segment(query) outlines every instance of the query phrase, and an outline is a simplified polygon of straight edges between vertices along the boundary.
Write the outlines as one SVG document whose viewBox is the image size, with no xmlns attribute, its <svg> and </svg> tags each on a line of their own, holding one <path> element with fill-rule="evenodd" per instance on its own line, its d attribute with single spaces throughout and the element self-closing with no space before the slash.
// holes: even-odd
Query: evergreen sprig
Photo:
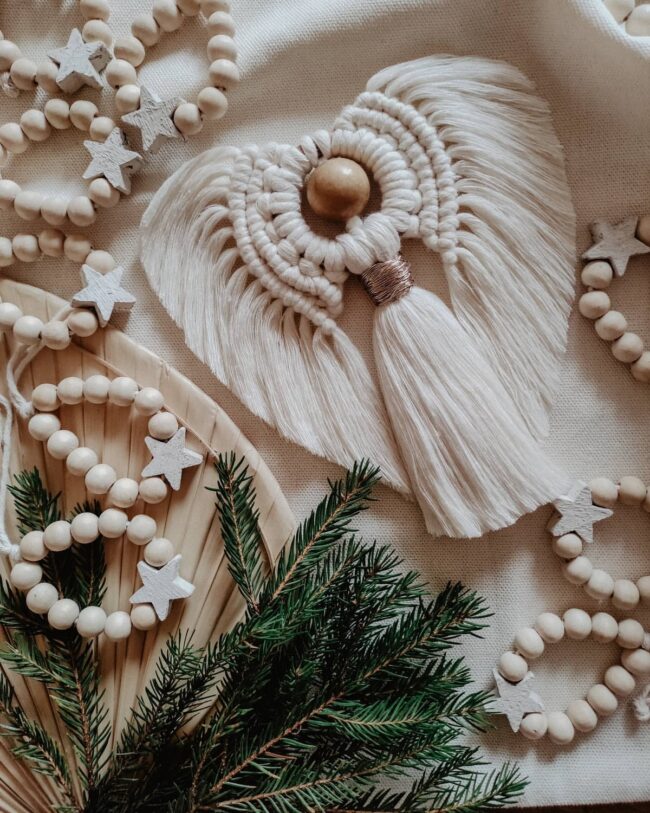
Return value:
<svg viewBox="0 0 650 813">
<path fill-rule="evenodd" d="M 8 681 L 0 679 L 0 706 L 15 755 L 55 779 L 70 810 L 86 813 L 194 813 L 201 811 L 243 811 L 259 813 L 397 813 L 471 813 L 503 807 L 521 794 L 525 784 L 514 766 L 487 772 L 476 749 L 463 744 L 462 735 L 469 730 L 484 730 L 489 724 L 487 694 L 468 690 L 472 678 L 465 662 L 450 651 L 462 638 L 480 634 L 489 614 L 480 596 L 458 584 L 449 584 L 433 598 L 417 574 L 406 570 L 391 547 L 364 543 L 354 534 L 353 522 L 369 505 L 379 472 L 365 461 L 356 465 L 339 481 L 330 483 L 329 493 L 299 528 L 275 564 L 267 562 L 252 478 L 243 462 L 231 454 L 218 457 L 215 496 L 228 568 L 246 606 L 242 620 L 215 642 L 198 648 L 187 633 L 177 633 L 164 646 L 151 681 L 138 699 L 114 752 L 106 753 L 110 732 L 99 686 L 99 670 L 94 647 L 71 632 L 58 634 L 29 613 L 22 598 L 4 584 L 0 590 L 0 621 L 8 634 L 0 658 L 6 668 L 47 685 L 74 749 L 76 766 L 69 766 L 60 747 L 17 709 Z M 52 576 L 83 604 L 100 602 L 105 586 L 101 545 L 77 546 L 52 565 Z M 13 489 L 22 530 L 40 526 L 58 516 L 58 501 L 44 489 L 35 471 L 19 477 Z M 81 790 L 77 793 L 69 777 L 79 772 Z"/>
</svg>

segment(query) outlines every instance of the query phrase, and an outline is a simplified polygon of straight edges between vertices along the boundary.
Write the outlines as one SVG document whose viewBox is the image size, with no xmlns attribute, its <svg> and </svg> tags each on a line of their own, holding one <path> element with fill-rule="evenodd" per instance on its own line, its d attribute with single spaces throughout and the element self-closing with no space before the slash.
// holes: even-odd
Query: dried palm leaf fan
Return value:
<svg viewBox="0 0 650 813">
<path fill-rule="evenodd" d="M 217 481 L 209 454 L 201 466 L 184 472 L 180 490 L 171 492 L 165 502 L 145 508 L 157 521 L 159 533 L 175 541 L 183 560 L 183 575 L 196 585 L 192 598 L 174 604 L 168 619 L 147 633 L 134 631 L 126 641 L 113 643 L 103 636 L 99 640 L 107 707 L 112 715 L 114 739 L 118 736 L 128 711 L 149 679 L 162 644 L 176 629 L 193 630 L 198 645 L 230 627 L 243 610 L 241 599 L 228 572 L 214 506 L 214 495 L 205 489 Z M 231 450 L 246 459 L 254 478 L 260 509 L 260 521 L 269 560 L 274 561 L 293 529 L 294 519 L 279 487 L 258 454 L 224 412 L 198 388 L 156 356 L 136 344 L 119 331 L 110 327 L 59 352 L 43 349 L 28 366 L 19 385 L 28 393 L 39 383 L 57 381 L 67 376 L 114 375 L 119 373 L 133 377 L 139 384 L 158 388 L 164 395 L 166 405 L 188 428 L 188 445 L 198 449 Z M 146 433 L 146 416 L 124 421 L 124 410 L 111 404 L 95 405 L 86 403 L 60 407 L 61 422 L 116 469 L 120 476 L 137 477 L 150 458 L 143 440 Z M 32 772 L 13 757 L 0 738 L 0 810 L 16 813 L 47 813 L 59 799 L 49 780 Z M 82 479 L 70 476 L 63 462 L 43 453 L 43 444 L 30 437 L 24 421 L 18 420 L 14 428 L 11 469 L 15 473 L 37 466 L 51 491 L 61 491 L 65 513 L 87 497 Z M 107 594 L 102 604 L 108 612 L 127 607 L 133 590 L 139 586 L 136 564 L 141 555 L 137 547 L 114 540 L 105 543 L 107 563 Z M 51 701 L 42 685 L 7 672 L 25 714 L 40 721 L 57 740 L 61 739 Z M 47 321 L 60 311 L 65 302 L 39 289 L 4 279 L 0 283 L 0 297 Z M 0 343 L 1 362 L 6 366 L 12 343 L 10 338 Z M 9 561 L 1 556 L 4 577 L 8 576 Z M 62 744 L 71 756 L 70 742 Z"/>
<path fill-rule="evenodd" d="M 184 332 L 188 345 L 255 414 L 310 451 L 346 466 L 359 457 L 370 457 L 393 487 L 417 499 L 431 533 L 473 537 L 507 525 L 562 492 L 568 482 L 537 446 L 547 429 L 574 288 L 574 218 L 559 145 L 547 109 L 524 76 L 508 64 L 480 59 L 441 56 L 393 66 L 374 76 L 354 103 L 343 110 L 331 130 L 306 135 L 298 144 L 212 149 L 185 165 L 158 192 L 142 220 L 142 259 L 153 289 Z M 334 159 L 350 159 L 372 175 L 382 195 L 378 211 L 360 217 L 365 198 L 361 183 L 360 206 L 346 207 L 344 177 L 319 178 L 345 225 L 334 239 L 315 234 L 301 213 L 302 191 Z M 359 275 L 375 305 L 374 350 L 379 382 L 375 381 L 361 354 L 337 322 L 343 307 L 344 282 L 349 273 Z M 408 267 L 399 256 L 404 238 L 417 238 L 440 256 L 453 307 L 414 284 Z"/>
</svg>

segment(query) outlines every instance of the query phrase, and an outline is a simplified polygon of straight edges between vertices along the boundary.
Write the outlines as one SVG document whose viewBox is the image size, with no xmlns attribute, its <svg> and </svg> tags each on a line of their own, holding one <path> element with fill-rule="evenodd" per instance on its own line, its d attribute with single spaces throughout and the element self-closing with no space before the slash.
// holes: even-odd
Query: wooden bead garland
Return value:
<svg viewBox="0 0 650 813">
<path fill-rule="evenodd" d="M 590 226 L 596 242 L 582 256 L 587 262 L 581 273 L 581 279 L 588 291 L 580 297 L 578 306 L 581 314 L 586 318 L 592 320 L 597 334 L 603 340 L 611 343 L 611 352 L 616 359 L 629 366 L 633 377 L 642 383 L 650 383 L 650 351 L 646 350 L 642 338 L 628 330 L 628 322 L 623 314 L 613 309 L 610 297 L 606 292 L 615 276 L 620 278 L 625 274 L 629 257 L 650 252 L 650 214 L 641 218 L 631 217 L 615 225 L 598 222 Z"/>
<path fill-rule="evenodd" d="M 614 606 L 627 611 L 635 609 L 641 601 L 650 602 L 650 575 L 643 576 L 635 582 L 625 578 L 615 579 L 604 570 L 594 567 L 590 560 L 583 552 L 584 542 L 589 541 L 579 529 L 570 528 L 565 524 L 560 535 L 553 535 L 553 548 L 558 557 L 563 560 L 562 572 L 566 580 L 575 585 L 581 586 L 591 597 L 600 601 L 611 601 Z M 597 507 L 610 510 L 620 501 L 623 505 L 642 507 L 650 513 L 650 499 L 646 485 L 639 478 L 632 476 L 625 476 L 617 484 L 606 478 L 597 478 L 591 481 L 588 487 L 592 504 Z"/>
<path fill-rule="evenodd" d="M 493 705 L 494 710 L 507 715 L 512 730 L 531 740 L 540 739 L 547 735 L 553 744 L 564 745 L 572 742 L 576 732 L 588 732 L 595 728 L 600 718 L 612 714 L 618 706 L 620 699 L 628 696 L 635 690 L 637 679 L 650 676 L 650 636 L 637 620 L 625 619 L 619 622 L 610 615 L 600 612 L 591 616 L 582 609 L 573 608 L 566 611 L 562 618 L 552 613 L 541 613 L 533 626 L 520 629 L 515 637 L 513 649 L 503 654 L 494 673 L 499 698 Z M 541 657 L 547 644 L 559 642 L 565 636 L 570 639 L 578 641 L 590 638 L 600 643 L 616 642 L 621 649 L 620 664 L 611 665 L 605 672 L 603 682 L 592 686 L 586 694 L 586 698 L 572 701 L 564 711 L 546 711 L 543 701 L 533 690 L 533 673 L 529 670 L 528 661 Z"/>
</svg>

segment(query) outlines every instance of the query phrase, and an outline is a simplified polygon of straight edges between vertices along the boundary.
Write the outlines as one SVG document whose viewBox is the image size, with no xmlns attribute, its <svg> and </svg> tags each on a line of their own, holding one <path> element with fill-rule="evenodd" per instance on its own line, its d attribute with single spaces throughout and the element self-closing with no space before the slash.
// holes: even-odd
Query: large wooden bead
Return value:
<svg viewBox="0 0 650 813">
<path fill-rule="evenodd" d="M 601 317 L 611 309 L 611 301 L 608 295 L 603 291 L 595 290 L 584 294 L 580 298 L 578 305 L 580 313 L 587 318 L 594 320 Z"/>
<path fill-rule="evenodd" d="M 582 585 L 588 582 L 593 572 L 593 566 L 590 560 L 585 556 L 579 556 L 574 559 L 567 562 L 563 567 L 563 573 L 566 580 L 575 585 Z"/>
<path fill-rule="evenodd" d="M 116 611 L 108 615 L 105 622 L 104 632 L 109 640 L 116 641 L 124 640 L 130 635 L 132 626 L 129 614 L 123 611 Z"/>
<path fill-rule="evenodd" d="M 131 25 L 131 29 L 132 35 L 144 43 L 145 46 L 150 47 L 156 44 L 159 40 L 161 35 L 160 28 L 153 16 L 148 14 L 138 16 L 134 19 Z"/>
<path fill-rule="evenodd" d="M 576 640 L 582 640 L 588 637 L 592 628 L 592 623 L 590 615 L 583 610 L 576 608 L 572 608 L 565 612 L 563 618 L 566 634 L 569 639 Z"/>
<path fill-rule="evenodd" d="M 613 594 L 614 590 L 614 580 L 612 576 L 602 569 L 594 568 L 590 577 L 584 588 L 587 593 L 593 598 L 599 601 L 603 601 L 610 598 Z"/>
<path fill-rule="evenodd" d="M 628 618 L 619 622 L 618 635 L 616 640 L 618 645 L 625 649 L 634 649 L 639 648 L 643 644 L 645 633 L 644 629 L 641 623 L 634 619 Z"/>
<path fill-rule="evenodd" d="M 535 659 L 541 656 L 544 651 L 544 641 L 540 634 L 534 628 L 526 627 L 519 630 L 516 634 L 514 640 L 514 644 L 517 651 L 527 659 Z"/>
<path fill-rule="evenodd" d="M 593 503 L 601 507 L 612 508 L 616 503 L 618 499 L 618 485 L 608 478 L 600 477 L 592 480 L 589 484 Z"/>
<path fill-rule="evenodd" d="M 520 733 L 527 739 L 534 740 L 538 740 L 544 737 L 548 728 L 548 722 L 546 714 L 540 713 L 532 713 L 526 715 L 521 722 L 520 727 Z"/>
<path fill-rule="evenodd" d="M 74 127 L 82 131 L 88 131 L 93 120 L 98 114 L 98 108 L 93 102 L 86 100 L 77 100 L 70 105 L 70 119 Z"/>
<path fill-rule="evenodd" d="M 56 129 L 61 130 L 69 129 L 72 124 L 70 117 L 70 106 L 68 102 L 63 99 L 57 98 L 48 101 L 44 107 L 44 114 L 50 125 Z"/>
<path fill-rule="evenodd" d="M 35 109 L 30 109 L 23 113 L 20 120 L 20 125 L 23 131 L 30 140 L 38 142 L 46 140 L 51 133 L 51 127 L 45 115 L 42 111 Z"/>
<path fill-rule="evenodd" d="M 56 80 L 58 73 L 58 67 L 55 63 L 48 59 L 44 59 L 38 64 L 35 79 L 37 84 L 49 94 L 55 94 L 61 92 Z"/>
<path fill-rule="evenodd" d="M 62 630 L 71 629 L 79 614 L 79 607 L 73 600 L 64 598 L 58 600 L 53 604 L 48 613 L 48 623 L 55 629 Z"/>
<path fill-rule="evenodd" d="M 635 476 L 625 476 L 620 479 L 619 486 L 619 499 L 622 504 L 630 506 L 640 506 L 644 501 L 646 494 L 646 487 L 643 481 L 639 478 Z"/>
<path fill-rule="evenodd" d="M 614 617 L 607 613 L 603 612 L 599 612 L 594 615 L 592 619 L 592 638 L 599 643 L 608 643 L 615 640 L 618 634 L 618 622 Z"/>
<path fill-rule="evenodd" d="M 184 102 L 175 109 L 173 116 L 173 121 L 178 130 L 185 136 L 190 136 L 200 132 L 203 126 L 203 122 L 200 110 L 196 104 L 188 102 Z"/>
<path fill-rule="evenodd" d="M 636 686 L 636 679 L 622 666 L 617 664 L 610 667 L 606 670 L 604 677 L 604 683 L 613 693 L 619 697 L 627 697 L 633 692 Z"/>
<path fill-rule="evenodd" d="M 157 618 L 154 608 L 149 604 L 143 604 L 134 606 L 130 614 L 132 624 L 136 629 L 145 631 L 153 628 L 157 622 Z"/>
<path fill-rule="evenodd" d="M 618 700 L 611 690 L 602 684 L 596 684 L 589 689 L 586 699 L 599 716 L 609 716 L 618 708 Z"/>
<path fill-rule="evenodd" d="M 634 675 L 641 676 L 645 676 L 650 675 L 650 652 L 643 649 L 637 649 L 635 650 L 627 650 L 622 653 L 621 662 L 625 669 Z M 25 536 L 21 542 L 21 554 L 23 543 L 27 537 Z M 26 558 L 29 558 L 24 554 L 22 555 Z"/>
<path fill-rule="evenodd" d="M 21 52 L 19 47 L 14 43 L 9 40 L 2 40 L 0 43 L 0 71 L 5 71 L 9 70 L 13 63 L 21 58 Z"/>
<path fill-rule="evenodd" d="M 9 122 L 0 126 L 0 143 L 9 153 L 19 154 L 24 152 L 29 147 L 29 141 L 19 124 L 13 122 Z"/>
<path fill-rule="evenodd" d="M 40 192 L 27 190 L 22 190 L 18 192 L 14 201 L 14 208 L 17 215 L 23 219 L 29 221 L 35 220 L 39 217 L 43 203 L 45 199 L 44 195 Z M 30 239 L 36 239 L 34 235 L 29 235 Z"/>
<path fill-rule="evenodd" d="M 636 362 L 631 365 L 631 372 L 634 378 L 639 381 L 645 383 L 650 383 L 650 351 L 644 351 Z"/>
<path fill-rule="evenodd" d="M 548 723 L 548 736 L 552 743 L 561 745 L 568 744 L 574 739 L 575 733 L 574 725 L 569 717 L 563 712 L 551 712 L 547 715 Z"/>
<path fill-rule="evenodd" d="M 13 567 L 10 573 L 10 580 L 13 586 L 20 590 L 29 590 L 41 581 L 42 575 L 42 569 L 40 565 L 26 562 L 18 562 Z"/>
<path fill-rule="evenodd" d="M 97 19 L 91 19 L 86 22 L 82 29 L 82 36 L 85 42 L 93 42 L 97 41 L 101 42 L 109 48 L 112 46 L 113 36 L 111 29 L 105 21 Z"/>
<path fill-rule="evenodd" d="M 58 599 L 58 590 L 54 585 L 44 582 L 42 582 L 31 589 L 26 597 L 26 603 L 28 607 L 32 612 L 40 614 L 46 614 Z"/>
<path fill-rule="evenodd" d="M 639 604 L 640 598 L 639 589 L 635 583 L 628 579 L 616 579 L 614 586 L 614 591 L 612 599 L 614 606 L 626 610 L 632 610 Z"/>
<path fill-rule="evenodd" d="M 508 651 L 503 654 L 500 659 L 498 665 L 498 669 L 501 675 L 507 680 L 514 683 L 521 681 L 528 672 L 528 665 L 526 660 L 520 655 L 516 653 Z"/>
<path fill-rule="evenodd" d="M 163 31 L 167 32 L 171 32 L 178 29 L 182 24 L 183 20 L 183 16 L 173 0 L 154 0 L 152 11 L 152 15 L 156 22 Z"/>
<path fill-rule="evenodd" d="M 544 641 L 551 643 L 558 643 L 564 636 L 564 624 L 561 618 L 554 613 L 544 612 L 537 617 L 535 624 L 535 628 Z"/>
<path fill-rule="evenodd" d="M 126 36 L 115 39 L 114 48 L 115 57 L 126 61 L 136 67 L 140 65 L 144 60 L 145 56 L 145 49 L 143 43 L 137 38 L 133 36 Z"/>
<path fill-rule="evenodd" d="M 632 363 L 638 360 L 644 351 L 644 343 L 640 336 L 632 332 L 626 332 L 612 344 L 612 353 L 616 359 L 625 363 Z"/>
<path fill-rule="evenodd" d="M 88 544 L 98 538 L 99 534 L 99 520 L 96 514 L 89 512 L 82 512 L 74 517 L 71 523 L 71 533 L 74 540 L 81 544 Z"/>
<path fill-rule="evenodd" d="M 346 158 L 337 157 L 328 160 L 313 170 L 307 181 L 307 198 L 311 207 L 319 216 L 334 220 L 346 220 L 360 214 L 367 205 L 370 194 L 370 181 L 364 168 L 356 162 Z"/>
<path fill-rule="evenodd" d="M 575 729 L 581 732 L 588 732 L 594 729 L 598 722 L 598 718 L 592 706 L 585 700 L 579 699 L 571 702 L 568 706 L 566 712 Z"/>
<path fill-rule="evenodd" d="M 81 610 L 76 623 L 77 630 L 80 636 L 88 638 L 97 636 L 103 631 L 107 618 L 105 611 L 101 607 L 95 606 L 90 606 Z"/>
<path fill-rule="evenodd" d="M 36 84 L 35 80 L 37 69 L 37 65 L 31 60 L 27 58 L 21 57 L 11 65 L 10 74 L 11 79 L 17 88 L 21 90 L 29 91 L 34 89 Z"/>
<path fill-rule="evenodd" d="M 598 289 L 605 289 L 611 284 L 613 277 L 613 270 L 611 264 L 603 260 L 598 260 L 585 265 L 581 274 L 581 280 L 585 286 Z"/>
</svg>

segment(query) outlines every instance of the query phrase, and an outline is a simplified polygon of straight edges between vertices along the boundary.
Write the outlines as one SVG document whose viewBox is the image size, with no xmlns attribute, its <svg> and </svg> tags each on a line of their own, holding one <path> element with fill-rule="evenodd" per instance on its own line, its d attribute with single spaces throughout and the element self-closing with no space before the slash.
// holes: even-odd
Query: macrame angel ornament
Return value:
<svg viewBox="0 0 650 813">
<path fill-rule="evenodd" d="M 391 486 L 417 499 L 431 534 L 470 538 L 513 523 L 523 514 L 556 498 L 570 483 L 542 452 L 538 442 L 546 433 L 573 293 L 574 219 L 562 159 L 547 108 L 521 74 L 508 64 L 473 58 L 432 57 L 388 68 L 369 80 L 366 91 L 339 115 L 332 128 L 303 137 L 297 146 L 282 144 L 209 150 L 181 168 L 159 191 L 142 220 L 142 260 L 153 289 L 184 332 L 188 345 L 255 414 L 310 451 L 346 466 L 362 456 L 374 460 Z M 373 342 L 378 383 L 356 347 L 337 322 L 343 308 L 345 279 L 357 274 L 376 307 Z M 441 258 L 452 306 L 415 284 L 408 265 L 401 257 L 402 241 L 416 238 Z M 341 220 L 340 232 L 330 239 L 315 232 L 302 214 L 303 190 L 316 212 Z M 372 177 L 381 201 L 375 211 L 364 211 Z"/>
</svg>

